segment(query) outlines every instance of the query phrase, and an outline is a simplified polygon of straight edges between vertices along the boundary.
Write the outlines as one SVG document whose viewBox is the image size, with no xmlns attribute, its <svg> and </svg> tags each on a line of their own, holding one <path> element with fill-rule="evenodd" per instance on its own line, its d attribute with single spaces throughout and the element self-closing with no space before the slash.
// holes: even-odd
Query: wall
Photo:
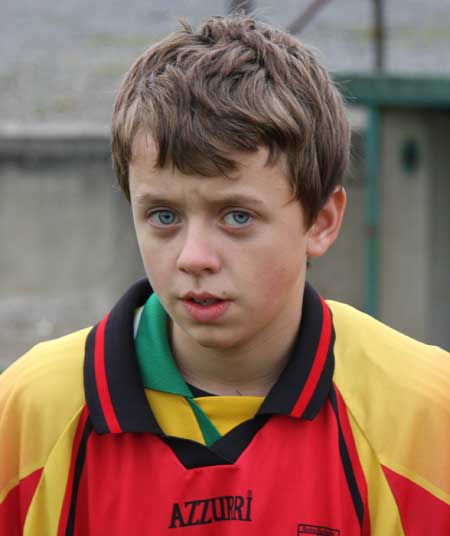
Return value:
<svg viewBox="0 0 450 536">
<path fill-rule="evenodd" d="M 381 138 L 381 193 L 380 212 L 381 260 L 380 281 L 381 297 L 380 316 L 386 323 L 423 341 L 450 348 L 450 333 L 448 329 L 450 310 L 450 158 L 447 141 L 450 133 L 450 112 L 443 110 L 387 109 L 382 112 Z M 405 144 L 415 144 L 416 152 L 409 166 L 405 160 Z"/>
<path fill-rule="evenodd" d="M 143 275 L 133 234 L 130 215 L 122 195 L 116 188 L 111 170 L 107 136 L 92 135 L 56 134 L 43 136 L 27 135 L 14 136 L 2 139 L 0 158 L 0 243 L 3 251 L 0 260 L 0 343 L 1 351 L 0 364 L 8 363 L 39 340 L 52 338 L 96 322 L 108 311 L 122 291 L 133 281 Z"/>
<path fill-rule="evenodd" d="M 0 366 L 9 363 L 37 341 L 52 338 L 94 323 L 102 317 L 126 288 L 136 279 L 144 275 L 135 241 L 128 205 L 117 188 L 110 164 L 108 135 L 104 132 L 59 131 L 7 133 L 0 141 L 0 241 L 2 248 L 0 263 Z M 325 257 L 312 262 L 308 278 L 324 296 L 344 301 L 364 310 L 365 291 L 363 157 L 362 135 L 356 131 L 353 136 L 353 157 L 347 180 L 348 203 L 346 217 L 340 238 Z"/>
</svg>

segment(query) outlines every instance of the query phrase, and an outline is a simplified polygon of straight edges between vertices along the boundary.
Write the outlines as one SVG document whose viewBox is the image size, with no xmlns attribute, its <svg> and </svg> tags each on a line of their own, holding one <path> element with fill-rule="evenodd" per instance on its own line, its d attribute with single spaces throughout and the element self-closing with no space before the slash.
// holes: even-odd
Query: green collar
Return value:
<svg viewBox="0 0 450 536">
<path fill-rule="evenodd" d="M 147 388 L 180 395 L 189 398 L 193 396 L 176 365 L 169 346 L 168 337 L 168 316 L 154 292 L 144 305 L 135 341 L 135 346 L 143 384 Z"/>
</svg>

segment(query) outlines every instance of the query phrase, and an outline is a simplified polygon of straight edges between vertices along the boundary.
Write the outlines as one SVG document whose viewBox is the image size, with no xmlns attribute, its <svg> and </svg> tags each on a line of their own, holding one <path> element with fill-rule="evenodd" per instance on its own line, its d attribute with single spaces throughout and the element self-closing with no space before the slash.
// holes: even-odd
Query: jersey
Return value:
<svg viewBox="0 0 450 536">
<path fill-rule="evenodd" d="M 301 324 L 286 368 L 264 400 L 241 400 L 237 397 L 191 398 L 161 385 L 145 386 L 133 334 L 134 311 L 146 303 L 152 290 L 145 280 L 134 285 L 98 325 L 36 347 L 0 375 L 0 535 L 143 535 L 147 534 L 216 535 L 284 534 L 330 536 L 416 536 L 428 533 L 450 535 L 450 358 L 445 351 L 416 342 L 345 304 L 324 301 L 308 284 L 305 289 Z M 210 442 L 192 400 L 219 433 Z M 241 415 L 236 419 L 219 417 L 227 412 Z"/>
</svg>

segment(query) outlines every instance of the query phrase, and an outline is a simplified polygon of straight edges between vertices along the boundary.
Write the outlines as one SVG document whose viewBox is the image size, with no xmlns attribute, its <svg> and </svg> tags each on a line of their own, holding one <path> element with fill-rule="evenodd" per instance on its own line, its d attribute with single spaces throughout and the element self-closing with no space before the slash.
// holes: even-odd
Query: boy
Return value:
<svg viewBox="0 0 450 536">
<path fill-rule="evenodd" d="M 244 16 L 209 18 L 196 33 L 188 25 L 146 51 L 129 70 L 116 101 L 113 119 L 113 161 L 122 188 L 130 201 L 137 237 L 148 279 L 135 284 L 97 326 L 36 347 L 0 377 L 1 421 L 0 533 L 10 535 L 275 534 L 328 536 L 450 534 L 449 405 L 450 362 L 445 352 L 409 339 L 346 305 L 325 301 L 304 281 L 308 257 L 322 256 L 338 236 L 346 201 L 341 183 L 349 153 L 349 129 L 339 94 L 313 55 L 292 37 Z"/>
</svg>

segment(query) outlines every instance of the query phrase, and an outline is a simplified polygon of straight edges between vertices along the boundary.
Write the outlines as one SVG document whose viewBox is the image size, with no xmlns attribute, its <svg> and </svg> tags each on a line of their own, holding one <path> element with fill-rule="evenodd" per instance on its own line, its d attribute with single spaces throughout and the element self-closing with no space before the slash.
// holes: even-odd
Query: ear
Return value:
<svg viewBox="0 0 450 536">
<path fill-rule="evenodd" d="M 307 232 L 307 248 L 306 252 L 309 257 L 318 257 L 323 255 L 334 242 L 339 234 L 344 214 L 346 203 L 346 193 L 343 187 L 339 185 L 332 193 L 325 204 L 319 212 L 314 223 Z"/>
</svg>

